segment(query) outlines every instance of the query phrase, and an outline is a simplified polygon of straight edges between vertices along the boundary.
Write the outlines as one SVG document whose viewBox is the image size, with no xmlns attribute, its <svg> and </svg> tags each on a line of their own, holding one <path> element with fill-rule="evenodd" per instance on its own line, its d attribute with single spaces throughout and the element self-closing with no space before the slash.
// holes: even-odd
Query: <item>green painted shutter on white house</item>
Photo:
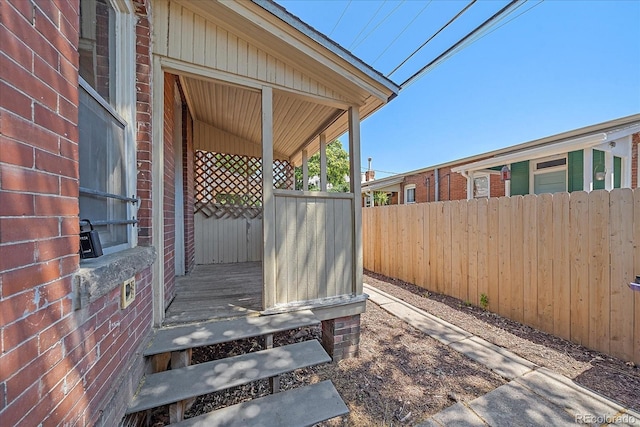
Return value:
<svg viewBox="0 0 640 427">
<path fill-rule="evenodd" d="M 579 191 L 583 191 L 584 177 L 584 150 L 576 150 L 568 153 L 568 187 L 567 185 L 568 192 Z"/>
<path fill-rule="evenodd" d="M 620 157 L 614 156 L 614 188 L 621 188 L 621 182 L 622 162 L 622 158 Z"/>
</svg>

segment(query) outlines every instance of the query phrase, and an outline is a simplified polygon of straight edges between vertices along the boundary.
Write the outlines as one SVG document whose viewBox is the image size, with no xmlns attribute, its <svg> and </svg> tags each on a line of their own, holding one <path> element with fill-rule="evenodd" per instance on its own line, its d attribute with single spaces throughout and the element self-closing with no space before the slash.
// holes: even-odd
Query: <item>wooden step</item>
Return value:
<svg viewBox="0 0 640 427">
<path fill-rule="evenodd" d="M 182 350 L 189 348 L 211 345 L 264 335 L 297 328 L 319 324 L 320 322 L 309 309 L 301 311 L 265 316 L 245 317 L 213 322 L 205 322 L 194 324 L 161 328 L 156 330 L 150 344 L 144 352 L 144 356 Z"/>
<path fill-rule="evenodd" d="M 170 425 L 177 427 L 243 427 L 247 426 L 260 427 L 296 427 L 311 426 L 317 423 L 339 416 L 347 414 L 349 411 L 331 382 L 327 380 L 319 383 L 270 395 L 224 408 Z"/>
<path fill-rule="evenodd" d="M 126 413 L 132 413 L 180 401 L 202 395 L 249 383 L 258 380 L 272 377 L 297 369 L 331 361 L 331 359 L 317 340 L 311 340 L 302 342 L 190 366 L 149 375 L 143 378 L 139 390 L 133 399 Z"/>
</svg>

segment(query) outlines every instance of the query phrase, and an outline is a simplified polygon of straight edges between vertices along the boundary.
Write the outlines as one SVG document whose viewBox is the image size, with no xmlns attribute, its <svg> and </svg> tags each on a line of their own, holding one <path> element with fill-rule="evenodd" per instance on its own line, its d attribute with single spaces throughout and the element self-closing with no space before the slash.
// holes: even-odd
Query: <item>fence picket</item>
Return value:
<svg viewBox="0 0 640 427">
<path fill-rule="evenodd" d="M 487 294 L 489 311 L 499 312 L 500 291 L 499 284 L 499 262 L 498 258 L 499 214 L 499 200 L 491 197 L 488 201 L 488 244 L 487 248 L 488 260 L 488 290 Z"/>
<path fill-rule="evenodd" d="M 610 193 L 610 277 L 610 351 L 612 355 L 621 358 L 633 352 L 633 341 L 626 338 L 633 336 L 633 319 L 631 315 L 634 311 L 633 291 L 627 285 L 634 279 L 633 268 L 633 224 L 633 194 L 630 189 L 617 189 Z"/>
<path fill-rule="evenodd" d="M 570 318 L 571 311 L 566 309 L 570 306 L 571 301 L 570 266 L 568 255 L 569 229 L 569 193 L 558 193 L 553 195 L 553 221 L 552 225 L 553 229 L 553 277 L 552 281 L 553 293 L 553 333 L 558 336 L 566 339 L 570 339 L 570 327 L 571 323 Z"/>
<path fill-rule="evenodd" d="M 523 298 L 524 304 L 523 315 L 523 319 L 525 323 L 535 327 L 539 327 L 538 320 L 538 288 L 537 284 L 538 278 L 538 243 L 537 196 L 531 195 L 526 195 L 523 199 L 523 231 L 524 235 L 523 244 Z"/>
<path fill-rule="evenodd" d="M 469 302 L 477 307 L 478 303 L 478 238 L 478 200 L 473 199 L 468 202 L 467 221 L 467 238 L 468 242 L 467 251 L 467 256 L 468 260 L 467 267 L 467 278 L 466 282 L 467 286 L 467 297 Z"/>
<path fill-rule="evenodd" d="M 478 219 L 477 225 L 478 229 L 477 235 L 478 237 L 478 252 L 477 256 L 478 260 L 477 303 L 481 306 L 482 296 L 484 295 L 488 295 L 489 271 L 488 231 L 488 199 L 480 199 L 477 201 Z"/>
<path fill-rule="evenodd" d="M 510 246 L 511 274 L 508 286 L 511 290 L 511 311 L 510 318 L 519 322 L 523 322 L 524 287 L 517 284 L 523 284 L 524 276 L 524 252 L 523 247 L 524 237 L 523 204 L 523 200 L 522 196 L 515 196 L 511 198 L 511 208 L 510 217 L 511 215 Z"/>
<path fill-rule="evenodd" d="M 591 258 L 589 262 L 590 330 L 589 342 L 591 347 L 608 354 L 610 348 L 609 337 L 609 331 L 610 319 L 609 315 L 610 299 L 609 252 L 609 192 L 605 190 L 597 190 L 589 193 L 589 226 L 590 240 L 589 245 Z"/>
<path fill-rule="evenodd" d="M 633 208 L 634 218 L 633 230 L 634 252 L 634 269 L 635 275 L 640 275 L 640 190 L 636 189 L 634 192 Z M 637 365 L 640 365 L 640 292 L 634 292 L 634 306 L 632 312 L 634 315 L 634 328 L 633 343 L 634 349 L 633 356 L 628 358 L 633 360 Z"/>
<path fill-rule="evenodd" d="M 570 327 L 570 340 L 589 347 L 589 232 L 588 228 L 589 218 L 589 201 L 587 192 L 575 192 L 571 194 L 569 205 L 569 240 L 570 284 L 571 288 L 570 297 L 570 308 L 571 312 Z"/>
<path fill-rule="evenodd" d="M 498 214 L 499 220 L 498 245 L 498 266 L 499 300 L 498 313 L 506 317 L 511 317 L 511 296 L 512 292 L 511 269 L 511 241 L 510 237 L 511 231 L 511 198 L 502 196 L 499 200 L 499 210 Z"/>
</svg>

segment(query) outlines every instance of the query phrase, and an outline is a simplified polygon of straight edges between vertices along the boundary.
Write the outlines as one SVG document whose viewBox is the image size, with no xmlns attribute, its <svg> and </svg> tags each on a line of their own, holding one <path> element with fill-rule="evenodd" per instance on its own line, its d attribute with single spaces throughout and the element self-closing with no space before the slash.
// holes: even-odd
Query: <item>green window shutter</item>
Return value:
<svg viewBox="0 0 640 427">
<path fill-rule="evenodd" d="M 614 156 L 614 188 L 621 188 L 621 182 L 622 162 L 622 158 Z"/>
<path fill-rule="evenodd" d="M 583 190 L 584 176 L 584 150 L 576 150 L 568 153 L 568 191 L 570 192 Z"/>
<path fill-rule="evenodd" d="M 605 180 L 600 181 L 596 180 L 595 176 L 596 172 L 601 172 L 605 171 L 605 152 L 603 151 L 593 149 L 593 190 L 605 189 Z"/>
<path fill-rule="evenodd" d="M 511 166 L 511 195 L 525 195 L 529 194 L 529 161 L 523 161 L 521 162 L 513 163 Z"/>
</svg>

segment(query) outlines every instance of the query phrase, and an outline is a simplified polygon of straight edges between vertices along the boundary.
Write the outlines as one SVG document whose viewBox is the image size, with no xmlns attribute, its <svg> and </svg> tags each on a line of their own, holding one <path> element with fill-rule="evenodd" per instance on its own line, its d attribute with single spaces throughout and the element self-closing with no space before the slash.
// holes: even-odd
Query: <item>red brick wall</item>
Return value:
<svg viewBox="0 0 640 427">
<path fill-rule="evenodd" d="M 152 168 L 151 164 L 152 156 L 152 128 L 151 109 L 152 105 L 150 79 L 151 68 L 150 33 L 150 26 L 144 6 L 139 2 L 136 7 L 139 20 L 136 29 L 136 89 L 137 93 L 136 106 L 136 111 L 137 175 L 137 195 L 141 202 L 138 209 L 138 244 L 144 246 L 150 246 L 152 242 L 152 228 L 151 224 L 152 218 Z"/>
<path fill-rule="evenodd" d="M 359 353 L 360 331 L 360 314 L 322 321 L 322 345 L 335 362 L 348 358 L 357 357 Z"/>
<path fill-rule="evenodd" d="M 183 148 L 183 171 L 184 195 L 184 222 L 185 244 L 185 269 L 188 273 L 195 265 L 195 246 L 194 223 L 194 191 L 195 187 L 194 174 L 194 152 L 193 129 L 193 119 L 187 107 L 186 102 L 183 102 L 183 133 L 184 137 Z"/>
<path fill-rule="evenodd" d="M 78 0 L 37 0 L 35 4 L 22 0 L 2 0 L 0 4 L 0 75 L 0 243 L 0 425 L 92 425 L 98 422 L 115 426 L 121 417 L 124 405 L 114 412 L 103 412 L 122 378 L 137 382 L 130 369 L 136 365 L 140 372 L 142 360 L 136 351 L 149 331 L 152 313 L 150 268 L 138 274 L 136 300 L 126 309 L 120 310 L 120 289 L 116 288 L 80 310 L 74 311 L 73 276 L 79 267 L 78 186 Z M 139 86 L 137 134 L 140 160 L 151 150 L 143 143 L 148 140 L 150 117 L 142 105 L 149 102 L 149 91 Z M 142 61 L 149 51 L 148 22 L 143 18 L 138 29 L 138 60 Z"/>
<path fill-rule="evenodd" d="M 164 217 L 164 273 L 165 295 L 165 306 L 169 303 L 174 296 L 175 286 L 175 173 L 173 140 L 174 136 L 174 98 L 175 92 L 176 76 L 169 74 L 165 74 L 164 81 L 164 199 L 163 203 Z"/>
</svg>

